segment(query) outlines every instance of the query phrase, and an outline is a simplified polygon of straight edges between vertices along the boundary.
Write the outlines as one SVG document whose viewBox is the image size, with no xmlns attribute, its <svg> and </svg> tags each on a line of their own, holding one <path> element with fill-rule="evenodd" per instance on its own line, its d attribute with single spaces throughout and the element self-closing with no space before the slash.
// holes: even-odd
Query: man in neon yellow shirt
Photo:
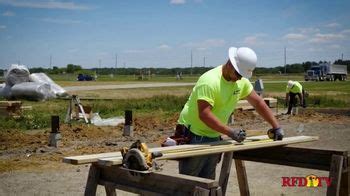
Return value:
<svg viewBox="0 0 350 196">
<path fill-rule="evenodd" d="M 289 80 L 286 87 L 286 95 L 285 100 L 286 106 L 288 102 L 288 110 L 286 114 L 291 114 L 292 107 L 295 106 L 296 106 L 296 95 L 298 95 L 300 103 L 301 106 L 304 107 L 306 106 L 305 101 L 305 92 L 302 86 L 299 82 L 295 81 Z"/>
<path fill-rule="evenodd" d="M 226 135 L 238 142 L 242 142 L 246 136 L 245 132 L 241 129 L 235 129 L 227 126 L 228 119 L 235 109 L 237 102 L 241 99 L 246 99 L 256 110 L 273 128 L 269 130 L 271 137 L 276 140 L 282 140 L 284 133 L 276 119 L 269 108 L 261 97 L 257 95 L 248 79 L 252 76 L 252 72 L 256 66 L 257 58 L 255 52 L 249 48 L 243 47 L 239 48 L 231 47 L 229 50 L 229 59 L 225 64 L 214 68 L 208 71 L 201 76 L 194 87 L 192 92 L 179 117 L 178 124 L 182 125 L 185 130 L 191 138 L 190 144 L 218 141 L 221 134 Z M 179 169 L 180 173 L 200 177 L 215 179 L 215 169 L 221 155 L 209 155 L 189 158 L 179 160 Z"/>
</svg>

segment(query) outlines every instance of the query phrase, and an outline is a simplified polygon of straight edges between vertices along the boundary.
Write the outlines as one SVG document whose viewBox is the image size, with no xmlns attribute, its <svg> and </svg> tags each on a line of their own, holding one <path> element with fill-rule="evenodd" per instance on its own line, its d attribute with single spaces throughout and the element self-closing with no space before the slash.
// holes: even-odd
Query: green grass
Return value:
<svg viewBox="0 0 350 196">
<path fill-rule="evenodd" d="M 94 112 L 98 112 L 102 118 L 106 118 L 118 116 L 123 116 L 125 110 L 130 109 L 134 111 L 134 114 L 141 115 L 157 115 L 161 116 L 173 114 L 175 112 L 180 112 L 189 95 L 181 96 L 161 95 L 163 96 L 155 96 L 151 98 L 142 98 L 111 100 L 82 100 L 83 104 L 92 106 Z M 25 111 L 23 116 L 19 119 L 15 119 L 0 117 L 0 131 L 5 131 L 11 129 L 23 130 L 49 128 L 52 115 L 59 115 L 62 123 L 64 121 L 69 100 L 61 100 L 57 99 L 43 102 L 37 102 L 22 100 L 24 105 L 30 105 L 34 109 Z M 342 82 L 338 81 L 334 82 L 302 82 L 303 86 L 310 95 L 307 102 L 310 107 L 345 108 L 349 108 L 350 102 L 350 81 Z M 292 79 L 302 81 L 302 76 L 296 76 L 271 75 L 259 77 L 264 80 L 264 94 L 273 93 L 279 100 L 280 105 L 284 103 L 285 90 L 287 80 Z M 122 76 L 112 79 L 107 76 L 102 76 L 98 82 L 140 82 L 144 83 L 145 81 L 139 81 L 132 76 Z M 58 83 L 70 82 L 75 83 L 75 75 L 56 76 L 51 77 Z M 176 81 L 175 77 L 171 76 L 157 76 L 146 81 L 155 82 L 172 82 Z M 184 76 L 184 80 L 178 82 L 195 82 L 199 76 Z M 92 84 L 87 82 L 77 82 L 77 84 L 86 85 Z M 183 88 L 181 87 L 168 87 L 170 89 Z M 159 91 L 163 91 L 165 88 L 159 88 Z M 255 77 L 250 81 L 255 81 Z"/>
<path fill-rule="evenodd" d="M 112 100 L 108 101 L 104 100 L 82 100 L 82 104 L 92 106 L 94 113 L 98 112 L 102 118 L 106 118 L 118 116 L 124 116 L 124 110 L 132 110 L 135 114 L 142 115 L 152 113 L 158 113 L 162 115 L 170 115 L 176 112 L 180 112 L 188 97 L 189 96 L 176 97 L 178 96 L 155 96 L 155 97 L 143 99 L 132 99 Z M 17 119 L 0 117 L 0 131 L 5 131 L 9 129 L 27 130 L 30 129 L 41 129 L 50 127 L 51 117 L 53 115 L 58 115 L 62 123 L 64 121 L 69 102 L 69 100 L 60 100 L 51 100 L 44 102 L 35 102 L 23 100 L 23 105 L 31 105 L 33 110 L 26 110 L 21 118 Z"/>
</svg>

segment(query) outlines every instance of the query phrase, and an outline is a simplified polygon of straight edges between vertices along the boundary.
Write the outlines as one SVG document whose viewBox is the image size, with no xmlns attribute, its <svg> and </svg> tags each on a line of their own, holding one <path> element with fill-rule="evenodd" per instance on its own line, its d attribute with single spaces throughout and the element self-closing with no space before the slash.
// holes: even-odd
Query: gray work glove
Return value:
<svg viewBox="0 0 350 196">
<path fill-rule="evenodd" d="M 233 127 L 228 134 L 229 138 L 230 137 L 234 140 L 238 142 L 241 142 L 245 140 L 246 138 L 246 134 L 245 130 L 244 130 L 240 128 L 233 129 Z"/>
<path fill-rule="evenodd" d="M 275 140 L 275 141 L 278 140 L 282 140 L 284 136 L 284 132 L 282 128 L 278 127 L 280 128 L 276 128 L 274 129 L 272 128 L 268 130 L 267 134 L 269 138 Z"/>
</svg>

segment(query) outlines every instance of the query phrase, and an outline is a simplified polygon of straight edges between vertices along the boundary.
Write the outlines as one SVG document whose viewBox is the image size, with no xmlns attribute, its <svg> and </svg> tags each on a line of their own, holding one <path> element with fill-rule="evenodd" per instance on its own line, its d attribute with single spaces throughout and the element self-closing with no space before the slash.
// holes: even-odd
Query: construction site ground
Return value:
<svg viewBox="0 0 350 196">
<path fill-rule="evenodd" d="M 118 151 L 123 146 L 128 146 L 137 139 L 147 143 L 149 147 L 159 146 L 161 141 L 171 134 L 176 123 L 178 113 L 174 113 L 170 118 L 160 119 L 150 116 L 135 117 L 134 122 L 134 137 L 127 137 L 122 135 L 123 126 L 113 127 L 96 127 L 92 125 L 88 126 L 83 123 L 75 123 L 71 126 L 62 123 L 60 129 L 62 137 L 60 148 L 48 147 L 48 141 L 50 130 L 30 130 L 25 132 L 13 131 L 0 131 L 0 195 L 83 195 L 88 172 L 89 165 L 71 165 L 62 163 L 62 158 L 68 156 Z M 277 116 L 287 136 L 306 135 L 319 136 L 319 141 L 300 144 L 298 146 L 326 149 L 339 149 L 350 150 L 350 110 L 328 109 L 305 109 L 295 116 L 283 115 L 279 114 Z M 326 195 L 326 186 L 313 188 L 305 187 L 282 187 L 282 177 L 290 177 L 294 176 L 303 177 L 313 174 L 317 176 L 328 176 L 328 172 L 322 171 L 250 162 L 245 162 L 251 195 Z M 269 127 L 260 116 L 253 111 L 237 111 L 234 116 L 234 126 L 241 126 L 248 130 L 263 130 L 261 131 L 249 131 L 248 135 L 264 134 Z M 233 164 L 227 190 L 227 195 L 239 195 L 239 191 L 235 169 Z M 164 173 L 178 173 L 177 161 L 162 161 Z M 105 195 L 105 189 L 99 185 L 97 195 Z M 118 195 L 128 195 L 132 193 L 118 191 Z M 217 176 L 218 178 L 220 166 L 218 167 Z"/>
</svg>

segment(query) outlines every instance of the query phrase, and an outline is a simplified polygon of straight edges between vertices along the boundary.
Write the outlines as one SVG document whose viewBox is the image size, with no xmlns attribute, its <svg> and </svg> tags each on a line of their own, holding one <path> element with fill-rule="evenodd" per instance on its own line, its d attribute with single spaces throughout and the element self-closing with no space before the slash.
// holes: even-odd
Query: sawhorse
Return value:
<svg viewBox="0 0 350 196">
<path fill-rule="evenodd" d="M 285 147 L 275 147 L 265 148 L 243 151 L 236 152 L 232 155 L 235 161 L 240 192 L 241 196 L 246 196 L 250 195 L 247 177 L 243 160 L 266 163 L 313 169 L 329 171 L 329 178 L 331 178 L 331 183 L 329 187 L 327 187 L 327 196 L 346 196 L 350 195 L 349 188 L 350 177 L 349 172 L 349 159 L 347 151 L 335 150 L 329 150 L 293 147 L 283 146 Z"/>
<path fill-rule="evenodd" d="M 95 195 L 96 191 L 97 185 L 104 185 L 107 195 L 116 195 L 115 189 L 118 189 L 141 194 L 150 195 L 225 195 L 233 159 L 235 162 L 237 177 L 241 196 L 246 196 L 250 195 L 244 160 L 305 168 L 329 171 L 329 177 L 332 179 L 331 184 L 327 189 L 327 195 L 331 196 L 336 195 L 349 196 L 349 160 L 347 151 L 326 150 L 305 148 L 300 148 L 285 146 L 279 147 L 273 147 L 224 153 L 222 166 L 218 182 L 214 180 L 207 179 L 178 174 L 169 175 L 158 173 L 153 173 L 143 176 L 131 176 L 129 172 L 121 169 L 117 166 L 110 166 L 108 167 L 100 165 L 96 162 L 91 165 L 85 191 L 85 195 Z"/>
<path fill-rule="evenodd" d="M 92 196 L 96 195 L 97 185 L 102 185 L 105 187 L 106 195 L 111 196 L 116 196 L 116 189 L 127 191 L 143 195 L 177 195 L 181 196 L 185 195 L 208 196 L 221 196 L 221 190 L 218 185 L 217 181 L 208 179 L 178 174 L 170 174 L 153 173 L 134 176 L 128 171 L 121 169 L 120 166 L 102 166 L 97 163 L 93 163 L 90 167 L 88 178 L 84 195 L 87 196 Z"/>
</svg>

